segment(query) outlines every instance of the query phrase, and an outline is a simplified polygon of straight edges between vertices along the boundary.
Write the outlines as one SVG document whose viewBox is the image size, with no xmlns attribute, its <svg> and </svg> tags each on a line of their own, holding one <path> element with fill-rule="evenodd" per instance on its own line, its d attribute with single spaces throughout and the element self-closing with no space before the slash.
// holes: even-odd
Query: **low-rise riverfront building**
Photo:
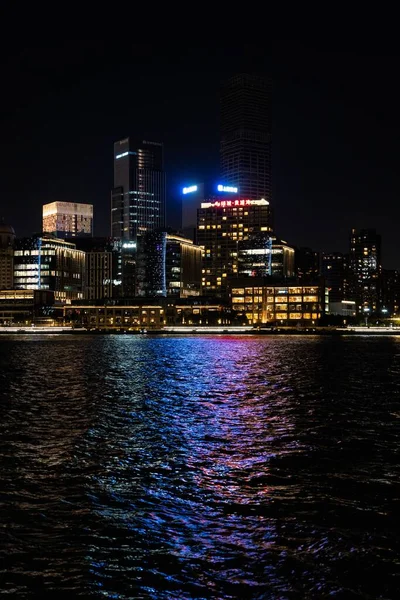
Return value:
<svg viewBox="0 0 400 600">
<path fill-rule="evenodd" d="M 232 311 L 246 319 L 248 324 L 256 325 L 267 324 L 293 325 L 302 324 L 316 324 L 323 314 L 328 310 L 328 291 L 323 284 L 303 285 L 296 283 L 291 284 L 279 282 L 268 281 L 268 278 L 245 277 L 245 278 L 230 278 Z"/>
</svg>

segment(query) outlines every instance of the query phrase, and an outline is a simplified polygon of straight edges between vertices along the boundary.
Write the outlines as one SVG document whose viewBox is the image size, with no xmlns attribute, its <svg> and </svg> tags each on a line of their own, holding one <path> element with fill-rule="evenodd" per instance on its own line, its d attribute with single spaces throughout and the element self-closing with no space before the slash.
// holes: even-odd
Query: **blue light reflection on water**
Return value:
<svg viewBox="0 0 400 600">
<path fill-rule="evenodd" d="M 43 559 L 34 559 L 34 551 L 20 544 L 17 552 L 9 538 L 8 547 L 14 551 L 6 579 L 7 586 L 19 585 L 21 595 L 39 575 L 49 590 L 89 590 L 117 598 L 234 598 L 351 597 L 347 594 L 378 593 L 377 569 L 383 570 L 386 578 L 378 584 L 381 598 L 389 597 L 394 586 L 397 541 L 394 485 L 399 481 L 399 461 L 395 451 L 399 441 L 399 343 L 394 339 L 356 340 L 313 338 L 166 338 L 97 337 L 10 345 L 1 355 L 7 354 L 9 376 L 0 397 L 6 408 L 1 431 L 8 445 L 0 459 L 6 481 L 13 481 L 12 493 L 17 540 L 38 539 Z M 50 359 L 58 376 L 44 390 Z M 11 454 L 18 464 L 10 467 Z M 44 518 L 37 520 L 39 507 Z"/>
</svg>

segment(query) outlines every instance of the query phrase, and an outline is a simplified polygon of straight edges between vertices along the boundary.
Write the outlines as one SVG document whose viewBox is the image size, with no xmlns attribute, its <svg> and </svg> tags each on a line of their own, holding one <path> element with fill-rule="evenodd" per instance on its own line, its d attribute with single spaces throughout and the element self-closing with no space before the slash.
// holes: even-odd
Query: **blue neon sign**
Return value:
<svg viewBox="0 0 400 600">
<path fill-rule="evenodd" d="M 196 185 L 191 185 L 193 186 L 185 187 L 182 189 L 182 193 L 185 194 L 186 194 L 194 192 L 198 190 L 198 186 Z"/>
<path fill-rule="evenodd" d="M 217 190 L 221 192 L 225 192 L 236 193 L 238 192 L 238 188 L 233 186 L 227 186 L 219 184 L 217 187 Z"/>
</svg>

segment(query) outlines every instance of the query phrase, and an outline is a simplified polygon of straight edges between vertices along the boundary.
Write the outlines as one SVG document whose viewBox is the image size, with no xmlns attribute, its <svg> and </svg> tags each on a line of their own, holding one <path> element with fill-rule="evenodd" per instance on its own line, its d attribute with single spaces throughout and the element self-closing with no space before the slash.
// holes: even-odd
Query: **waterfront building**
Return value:
<svg viewBox="0 0 400 600">
<path fill-rule="evenodd" d="M 85 252 L 76 249 L 76 244 L 55 237 L 35 235 L 31 237 L 16 240 L 14 254 L 14 286 L 16 290 L 26 289 L 49 290 L 54 291 L 56 302 L 69 303 L 74 300 L 83 299 L 84 294 Z"/>
<path fill-rule="evenodd" d="M 164 326 L 165 320 L 165 309 L 163 305 L 159 304 L 152 305 L 152 304 L 138 302 L 134 304 L 124 305 L 111 305 L 97 306 L 82 304 L 67 306 L 64 307 L 64 324 L 72 324 L 82 326 L 90 330 L 127 331 L 139 331 L 143 329 L 160 329 Z"/>
<path fill-rule="evenodd" d="M 246 320 L 247 324 L 258 325 L 266 324 L 283 325 L 303 325 L 307 326 L 316 324 L 323 314 L 329 310 L 328 290 L 323 284 L 303 285 L 297 281 L 292 284 L 284 283 L 272 283 L 268 278 L 244 277 L 244 278 L 230 278 L 230 290 L 232 309 L 236 314 Z"/>
<path fill-rule="evenodd" d="M 263 198 L 270 202 L 272 190 L 271 181 L 271 147 L 272 143 L 271 128 L 271 81 L 263 77 L 247 74 L 239 74 L 229 79 L 223 84 L 221 92 L 221 144 L 220 148 L 221 162 L 221 175 L 223 180 L 239 189 L 241 197 L 256 200 Z"/>
<path fill-rule="evenodd" d="M 43 223 L 42 227 L 44 233 L 51 234 L 61 238 L 66 238 L 80 236 L 93 236 L 93 205 L 84 203 L 62 202 L 57 201 L 43 205 Z"/>
<path fill-rule="evenodd" d="M 229 195 L 226 199 L 206 201 L 202 203 L 198 213 L 197 240 L 203 251 L 202 280 L 202 292 L 206 295 L 215 295 L 222 296 L 227 292 L 227 277 L 239 274 L 239 244 L 253 236 L 272 233 L 271 215 L 269 201 L 263 198 L 256 200 L 239 198 Z"/>
<path fill-rule="evenodd" d="M 144 235 L 139 243 L 137 273 L 139 296 L 175 296 L 179 298 L 184 298 L 188 296 L 198 296 L 201 292 L 201 271 L 202 249 L 191 240 L 171 231 L 160 230 L 149 232 Z"/>
<path fill-rule="evenodd" d="M 346 317 L 356 317 L 357 313 L 356 302 L 352 300 L 347 300 L 335 301 L 331 302 L 330 291 L 329 294 L 329 315 L 336 315 Z"/>
<path fill-rule="evenodd" d="M 351 295 L 356 300 L 358 311 L 362 313 L 378 313 L 381 305 L 381 274 L 382 270 L 381 263 L 381 236 L 377 233 L 375 229 L 364 229 L 360 230 L 352 229 L 350 236 L 350 253 L 349 262 L 351 285 Z"/>
<path fill-rule="evenodd" d="M 266 233 L 251 235 L 247 240 L 241 240 L 238 244 L 238 276 L 269 276 L 280 279 L 294 276 L 294 263 L 295 249 L 287 244 L 287 242 L 278 238 L 274 235 Z"/>
<path fill-rule="evenodd" d="M 104 237 L 98 237 L 94 238 L 76 238 L 74 241 L 78 250 L 85 251 L 85 269 L 84 298 L 88 300 L 98 300 L 121 297 L 122 287 L 122 244 L 121 240 Z"/>
<path fill-rule="evenodd" d="M 344 300 L 349 299 L 349 259 L 348 255 L 341 252 L 333 252 L 331 253 L 323 253 L 321 263 L 321 275 L 324 277 L 326 285 L 329 289 L 330 304 L 335 303 L 340 303 Z"/>
<path fill-rule="evenodd" d="M 0 223 L 0 290 L 13 289 L 13 263 L 14 251 L 15 233 L 13 228 L 2 221 Z"/>
<path fill-rule="evenodd" d="M 54 322 L 54 293 L 48 290 L 26 289 L 21 290 L 0 290 L 0 325 L 29 324 L 34 321 L 43 323 Z"/>
</svg>

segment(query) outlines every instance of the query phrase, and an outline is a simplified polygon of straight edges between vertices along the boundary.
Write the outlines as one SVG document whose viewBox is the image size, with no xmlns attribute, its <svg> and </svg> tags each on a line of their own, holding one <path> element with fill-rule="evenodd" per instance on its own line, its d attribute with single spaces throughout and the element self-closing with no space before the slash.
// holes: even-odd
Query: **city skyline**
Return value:
<svg viewBox="0 0 400 600">
<path fill-rule="evenodd" d="M 212 69 L 209 53 L 202 62 L 204 71 L 200 69 L 200 51 L 192 48 L 187 56 L 193 60 L 193 76 L 185 78 L 177 93 L 167 93 L 162 103 L 152 92 L 165 86 L 167 76 L 162 74 L 161 66 L 150 73 L 147 61 L 142 57 L 138 76 L 150 94 L 135 99 L 133 106 L 117 97 L 111 102 L 108 94 L 93 112 L 92 96 L 100 91 L 108 80 L 115 55 L 111 54 L 101 69 L 92 48 L 102 53 L 109 49 L 97 42 L 88 42 L 84 60 L 75 54 L 68 57 L 56 48 L 55 53 L 65 66 L 62 79 L 55 74 L 35 95 L 29 108 L 15 101 L 15 90 L 2 100 L 7 118 L 4 124 L 5 136 L 9 143 L 2 153 L 4 201 L 0 212 L 21 237 L 40 229 L 40 208 L 43 203 L 56 200 L 92 203 L 96 216 L 96 235 L 108 235 L 109 191 L 112 186 L 112 144 L 127 135 L 141 135 L 164 142 L 168 193 L 167 220 L 173 227 L 178 224 L 180 209 L 177 202 L 180 186 L 190 180 L 218 179 L 219 163 L 218 93 L 224 78 L 246 69 L 258 49 L 218 52 Z M 376 228 L 382 235 L 382 263 L 387 268 L 399 268 L 395 224 L 399 211 L 397 199 L 400 186 L 395 165 L 395 149 L 400 126 L 395 108 L 397 95 L 384 75 L 389 68 L 390 58 L 384 61 L 377 55 L 368 61 L 361 52 L 338 54 L 293 44 L 284 47 L 278 44 L 270 53 L 259 52 L 254 70 L 272 76 L 274 83 L 273 114 L 273 193 L 271 205 L 276 214 L 276 232 L 290 243 L 328 252 L 347 251 L 350 228 Z M 19 57 L 9 54 L 8 64 L 25 84 L 32 75 L 25 71 Z M 369 65 L 380 83 L 388 93 L 379 94 L 375 87 L 366 94 L 366 73 Z M 172 64 L 168 76 L 175 91 L 186 64 L 184 60 L 180 65 Z M 87 83 L 78 88 L 73 68 L 84 69 L 91 66 Z M 65 93 L 54 99 L 53 82 L 58 82 Z M 45 76 L 50 73 L 51 59 L 42 56 Z M 17 153 L 21 143 L 26 149 L 22 163 Z M 134 109 L 144 107 L 146 101 L 148 106 L 137 120 Z M 134 52 L 127 52 L 124 61 L 132 61 Z M 67 119 L 65 110 L 67 103 L 72 109 Z M 51 135 L 55 125 L 60 135 Z M 33 49 L 31 60 L 40 52 Z M 354 79 L 349 78 L 357 63 Z M 32 109 L 38 110 L 34 121 Z M 289 51 L 297 47 L 296 56 Z M 71 119 L 78 122 L 71 127 Z"/>
</svg>

